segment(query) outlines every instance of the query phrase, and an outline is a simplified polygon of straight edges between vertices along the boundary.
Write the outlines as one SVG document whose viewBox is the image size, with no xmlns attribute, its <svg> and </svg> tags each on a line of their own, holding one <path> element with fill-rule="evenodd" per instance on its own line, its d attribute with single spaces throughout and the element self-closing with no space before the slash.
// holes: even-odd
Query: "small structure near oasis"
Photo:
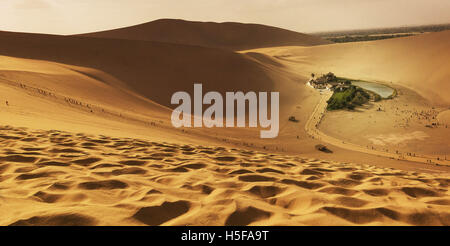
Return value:
<svg viewBox="0 0 450 246">
<path fill-rule="evenodd" d="M 307 82 L 309 83 L 307 84 L 316 89 L 324 89 L 334 91 L 343 91 L 347 89 L 348 89 L 351 84 L 352 83 L 348 80 L 341 80 L 336 77 L 333 73 L 330 72 L 326 74 L 321 76 L 322 77 L 315 78 L 315 74 L 311 74 L 311 79 Z"/>
</svg>

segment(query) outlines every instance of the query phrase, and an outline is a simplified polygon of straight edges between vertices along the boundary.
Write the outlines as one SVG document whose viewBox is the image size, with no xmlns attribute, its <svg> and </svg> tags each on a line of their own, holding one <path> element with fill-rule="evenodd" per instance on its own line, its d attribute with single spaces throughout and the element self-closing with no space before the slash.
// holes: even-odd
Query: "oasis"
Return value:
<svg viewBox="0 0 450 246">
<path fill-rule="evenodd" d="M 278 136 L 279 128 L 279 92 L 270 92 L 271 105 L 270 110 L 271 118 L 268 118 L 268 92 L 259 92 L 258 95 L 252 91 L 246 93 L 240 92 L 226 92 L 226 116 L 224 120 L 224 101 L 222 95 L 218 92 L 212 91 L 206 93 L 203 97 L 202 84 L 194 84 L 194 113 L 192 116 L 192 101 L 189 93 L 182 91 L 177 92 L 172 95 L 171 104 L 175 104 L 180 105 L 172 113 L 171 119 L 173 127 L 202 127 L 204 126 L 209 128 L 214 127 L 246 127 L 246 116 L 248 115 L 248 127 L 258 127 L 258 121 L 260 127 L 264 129 L 268 128 L 268 130 L 260 130 L 260 138 L 274 138 Z M 203 104 L 210 105 L 203 113 Z M 248 114 L 246 112 L 246 102 L 248 102 Z"/>
</svg>

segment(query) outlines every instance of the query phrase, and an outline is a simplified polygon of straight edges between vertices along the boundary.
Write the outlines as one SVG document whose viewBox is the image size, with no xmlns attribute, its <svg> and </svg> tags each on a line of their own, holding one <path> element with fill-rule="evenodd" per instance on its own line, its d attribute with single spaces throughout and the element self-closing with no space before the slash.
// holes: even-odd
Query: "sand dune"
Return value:
<svg viewBox="0 0 450 246">
<path fill-rule="evenodd" d="M 99 70 L 110 75 L 123 83 L 122 86 L 159 104 L 171 107 L 170 100 L 173 93 L 179 91 L 185 91 L 193 93 L 193 83 L 202 83 L 205 91 L 214 90 L 223 93 L 227 91 L 284 91 L 284 95 L 281 99 L 281 104 L 290 106 L 294 100 L 298 100 L 297 95 L 302 92 L 293 86 L 291 79 L 243 54 L 237 54 L 231 51 L 209 48 L 144 41 L 104 39 L 81 37 L 29 34 L 0 32 L 0 54 L 7 56 L 51 61 L 69 65 L 79 66 Z M 114 83 L 109 80 L 104 83 Z M 89 75 L 89 70 L 84 73 Z"/>
<path fill-rule="evenodd" d="M 186 91 L 193 94 L 193 83 L 202 83 L 204 91 L 217 91 L 223 94 L 228 91 L 279 91 L 283 95 L 280 100 L 280 117 L 286 119 L 293 109 L 308 96 L 309 92 L 305 91 L 303 85 L 298 83 L 299 76 L 293 74 L 282 67 L 278 67 L 266 60 L 254 56 L 236 53 L 226 50 L 185 45 L 169 44 L 145 41 L 104 39 L 83 37 L 29 34 L 2 32 L 0 36 L 0 54 L 34 60 L 48 61 L 57 63 L 59 67 L 65 67 L 80 76 L 96 83 L 112 87 L 151 101 L 150 104 L 158 104 L 164 107 L 176 107 L 170 104 L 171 95 L 178 91 Z M 211 136 L 217 140 L 243 144 L 243 139 L 253 139 L 260 142 L 258 129 L 237 129 L 203 129 L 196 131 L 204 136 Z M 83 87 L 85 94 L 80 93 L 71 97 L 79 101 L 89 101 L 93 99 L 98 102 L 96 91 L 92 86 L 88 93 L 83 81 L 70 84 L 76 87 Z M 127 103 L 121 103 L 129 100 L 118 95 L 111 95 L 108 100 L 97 104 L 101 108 L 111 107 L 111 102 L 115 105 L 122 105 L 120 111 L 125 108 L 134 109 Z M 36 81 L 35 86 L 41 82 L 58 91 L 60 87 L 59 81 L 53 79 L 45 81 L 28 77 L 27 82 Z M 164 121 L 165 128 L 170 128 L 170 112 L 166 112 L 164 118 L 158 109 L 158 119 Z M 267 143 L 261 142 L 257 144 L 261 148 L 270 145 L 277 146 L 279 142 Z M 5 63 L 3 70 L 15 70 Z M 150 113 L 155 110 L 153 106 L 149 109 L 141 109 Z M 42 128 L 37 126 L 17 124 L 23 126 Z M 281 127 L 289 122 L 282 120 Z M 151 135 L 144 131 L 140 131 L 145 135 Z M 46 119 L 46 113 L 41 116 Z"/>
<path fill-rule="evenodd" d="M 171 110 L 141 96 L 121 86 L 121 82 L 107 74 L 98 70 L 51 62 L 0 56 L 0 93 L 2 112 L 2 123 L 7 124 L 14 124 L 31 127 L 37 127 L 47 129 L 53 129 L 56 125 L 60 129 L 88 129 L 92 127 L 97 130 L 102 128 L 106 131 L 116 128 L 120 125 L 131 130 L 130 126 L 125 126 L 127 121 L 131 121 L 137 131 L 143 125 L 163 120 L 169 115 Z M 108 83 L 102 82 L 107 79 Z M 85 75 L 90 72 L 89 76 Z"/>
<path fill-rule="evenodd" d="M 94 37 L 154 41 L 169 43 L 183 44 L 237 50 L 242 50 L 256 48 L 282 46 L 308 46 L 326 44 L 330 42 L 317 37 L 274 27 L 255 24 L 247 24 L 227 22 L 225 23 L 203 22 L 197 22 L 181 20 L 167 19 L 162 19 L 134 26 L 99 32 L 84 34 L 82 36 Z"/>
<path fill-rule="evenodd" d="M 71 133 L 53 130 L 47 131 L 3 126 L 0 130 L 0 143 L 2 150 L 0 157 L 1 214 L 0 225 L 261 225 L 450 225 L 450 195 L 448 188 L 450 180 L 444 176 L 408 172 L 385 168 L 349 163 L 342 163 L 255 151 L 210 146 L 190 145 L 181 145 L 132 139 Z"/>
</svg>

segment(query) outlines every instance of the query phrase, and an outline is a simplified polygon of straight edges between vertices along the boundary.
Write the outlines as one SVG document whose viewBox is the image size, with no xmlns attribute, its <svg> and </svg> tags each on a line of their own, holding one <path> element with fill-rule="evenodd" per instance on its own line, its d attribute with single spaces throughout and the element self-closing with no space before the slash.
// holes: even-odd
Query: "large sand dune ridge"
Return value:
<svg viewBox="0 0 450 246">
<path fill-rule="evenodd" d="M 204 22 L 197 22 L 181 20 L 164 19 L 154 21 L 134 26 L 105 31 L 83 34 L 82 36 L 94 37 L 155 41 L 170 43 L 194 45 L 235 50 L 242 50 L 254 48 L 281 46 L 308 46 L 332 43 L 318 37 L 274 27 L 255 24 L 248 24 L 228 22 L 224 23 Z"/>
<path fill-rule="evenodd" d="M 145 41 L 104 39 L 81 37 L 0 32 L 0 51 L 1 55 L 16 57 L 49 61 L 99 70 L 112 76 L 115 81 L 104 80 L 105 83 L 112 83 L 116 86 L 121 86 L 164 106 L 173 107 L 170 103 L 171 95 L 178 91 L 186 91 L 193 94 L 193 83 L 202 83 L 205 91 L 217 91 L 223 94 L 228 91 L 281 91 L 285 94 L 281 98 L 281 111 L 285 112 L 285 104 L 290 109 L 294 101 L 298 100 L 298 95 L 303 92 L 299 89 L 292 85 L 292 78 L 265 66 L 251 57 L 226 50 L 193 46 Z M 95 77 L 88 71 L 84 71 L 85 74 Z"/>
</svg>

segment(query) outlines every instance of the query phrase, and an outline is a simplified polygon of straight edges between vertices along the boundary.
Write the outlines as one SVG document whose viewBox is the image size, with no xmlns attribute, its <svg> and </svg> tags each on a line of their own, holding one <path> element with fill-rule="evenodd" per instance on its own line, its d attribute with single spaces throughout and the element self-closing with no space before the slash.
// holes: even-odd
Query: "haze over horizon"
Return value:
<svg viewBox="0 0 450 246">
<path fill-rule="evenodd" d="M 364 0 L 345 0 L 341 1 L 325 0 L 249 0 L 244 2 L 220 0 L 201 0 L 187 1 L 165 0 L 133 0 L 129 1 L 119 0 L 78 1 L 58 0 L 5 0 L 0 3 L 0 30 L 9 31 L 57 34 L 77 34 L 119 28 L 143 23 L 163 18 L 180 19 L 196 21 L 231 22 L 254 23 L 279 27 L 295 31 L 308 33 L 326 31 L 376 28 L 450 23 L 450 1 L 444 0 L 380 0 L 376 1 Z"/>
</svg>

